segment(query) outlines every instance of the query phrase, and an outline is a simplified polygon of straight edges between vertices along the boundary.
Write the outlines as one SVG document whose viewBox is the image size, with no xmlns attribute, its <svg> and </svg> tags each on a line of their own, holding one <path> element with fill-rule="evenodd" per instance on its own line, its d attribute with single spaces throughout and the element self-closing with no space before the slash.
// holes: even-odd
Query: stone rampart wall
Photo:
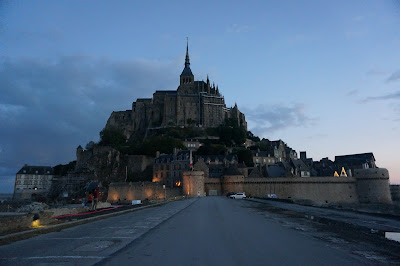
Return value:
<svg viewBox="0 0 400 266">
<path fill-rule="evenodd" d="M 393 201 L 400 201 L 400 185 L 390 185 L 390 189 L 391 195 Z"/>
<path fill-rule="evenodd" d="M 391 195 L 390 191 L 389 182 L 389 174 L 387 169 L 383 168 L 371 168 L 369 169 L 357 169 L 354 171 L 357 182 L 357 191 L 360 203 L 392 203 Z"/>
<path fill-rule="evenodd" d="M 128 158 L 128 170 L 130 173 L 135 172 L 143 172 L 148 166 L 153 165 L 154 161 L 154 157 L 143 155 L 129 155 Z"/>
<path fill-rule="evenodd" d="M 354 178 L 344 177 L 340 178 L 328 177 L 310 177 L 308 178 L 273 178 L 269 179 L 263 178 L 246 178 L 243 187 L 247 196 L 258 197 L 266 197 L 267 194 L 275 194 L 277 198 L 284 199 L 307 200 L 323 203 L 358 203 L 358 197 L 356 191 L 356 181 Z"/>
<path fill-rule="evenodd" d="M 331 177 L 288 178 L 243 178 L 243 176 L 229 176 L 224 178 L 222 183 L 217 179 L 209 178 L 205 179 L 205 191 L 208 195 L 209 190 L 217 190 L 219 195 L 223 195 L 229 192 L 245 192 L 247 196 L 256 197 L 265 197 L 269 194 L 274 194 L 281 199 L 294 199 L 309 200 L 324 203 L 357 203 L 358 199 L 356 191 L 356 178 L 342 177 L 337 178 Z"/>
<path fill-rule="evenodd" d="M 219 178 L 205 178 L 204 180 L 205 184 L 205 188 L 204 189 L 207 196 L 210 195 L 210 190 L 215 190 L 217 191 L 217 195 L 223 195 L 222 190 L 222 184 Z"/>
<path fill-rule="evenodd" d="M 129 203 L 133 200 L 151 200 L 164 199 L 164 193 L 166 193 L 166 197 L 169 198 L 177 197 L 182 195 L 182 188 L 166 188 L 165 192 L 161 183 L 145 182 L 121 183 L 111 183 L 109 187 L 107 201 L 113 203 Z"/>
<path fill-rule="evenodd" d="M 200 171 L 184 171 L 183 174 L 183 192 L 185 196 L 192 197 L 199 197 L 197 196 L 203 197 L 204 195 L 205 189 L 205 183 L 204 172 Z"/>
</svg>

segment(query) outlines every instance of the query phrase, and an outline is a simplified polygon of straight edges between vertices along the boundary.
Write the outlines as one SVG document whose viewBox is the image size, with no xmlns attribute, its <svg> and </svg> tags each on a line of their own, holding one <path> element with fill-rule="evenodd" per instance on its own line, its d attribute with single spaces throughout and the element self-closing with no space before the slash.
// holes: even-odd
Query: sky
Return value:
<svg viewBox="0 0 400 266">
<path fill-rule="evenodd" d="M 16 173 L 24 164 L 51 166 L 75 160 L 76 146 L 99 140 L 99 135 L 112 111 L 127 110 L 137 98 L 150 98 L 156 90 L 176 90 L 179 84 L 179 76 L 183 68 L 188 36 L 191 68 L 196 80 L 205 80 L 207 76 L 218 86 L 228 106 L 236 104 L 246 116 L 249 130 L 259 137 L 274 140 L 281 139 L 297 151 L 307 151 L 307 157 L 317 160 L 326 157 L 332 160 L 338 155 L 374 152 L 377 166 L 389 169 L 390 183 L 400 184 L 400 44 L 400 1 L 320 1 L 100 1 L 14 1 L 2 0 L 0 4 L 0 193 L 12 192 Z"/>
</svg>

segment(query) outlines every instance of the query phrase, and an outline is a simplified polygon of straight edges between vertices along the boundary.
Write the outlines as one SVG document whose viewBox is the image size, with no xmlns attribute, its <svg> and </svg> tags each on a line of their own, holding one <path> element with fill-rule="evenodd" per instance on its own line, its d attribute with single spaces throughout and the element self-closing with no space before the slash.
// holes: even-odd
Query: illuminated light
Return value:
<svg viewBox="0 0 400 266">
<path fill-rule="evenodd" d="M 40 224 L 40 220 L 38 219 L 36 220 L 35 220 L 31 223 L 31 227 L 34 228 L 40 228 L 45 226 L 41 225 Z"/>
<path fill-rule="evenodd" d="M 337 174 L 337 170 L 336 172 L 335 170 L 334 177 L 339 177 L 338 172 Z"/>
<path fill-rule="evenodd" d="M 344 176 L 347 177 L 347 174 L 344 167 L 343 166 L 341 172 L 340 176 Z"/>
</svg>

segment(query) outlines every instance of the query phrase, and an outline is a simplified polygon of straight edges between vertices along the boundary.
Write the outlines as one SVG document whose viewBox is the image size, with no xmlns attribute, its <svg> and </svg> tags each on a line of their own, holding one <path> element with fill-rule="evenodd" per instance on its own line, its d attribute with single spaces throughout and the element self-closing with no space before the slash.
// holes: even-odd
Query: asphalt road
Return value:
<svg viewBox="0 0 400 266">
<path fill-rule="evenodd" d="M 0 265 L 91 265 L 95 264 L 106 265 L 361 265 L 392 264 L 397 262 L 371 252 L 371 248 L 363 251 L 363 243 L 350 243 L 339 238 L 328 232 L 321 232 L 313 229 L 313 225 L 260 209 L 260 203 L 243 200 L 233 200 L 223 197 L 208 197 L 172 202 L 168 204 L 102 220 L 47 234 L 0 247 Z"/>
<path fill-rule="evenodd" d="M 289 203 L 271 200 L 257 199 L 250 199 L 253 201 L 263 203 L 267 203 L 268 205 L 283 209 L 289 210 L 310 215 L 321 218 L 329 218 L 327 219 L 348 223 L 353 225 L 370 229 L 383 231 L 390 232 L 400 232 L 400 217 L 387 217 L 378 215 L 363 213 L 341 210 L 308 206 L 305 206 Z"/>
</svg>

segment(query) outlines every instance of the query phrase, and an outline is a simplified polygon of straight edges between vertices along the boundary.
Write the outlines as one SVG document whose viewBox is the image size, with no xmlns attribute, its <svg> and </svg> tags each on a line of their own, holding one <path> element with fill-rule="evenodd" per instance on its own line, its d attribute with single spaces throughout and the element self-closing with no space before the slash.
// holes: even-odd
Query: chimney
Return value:
<svg viewBox="0 0 400 266">
<path fill-rule="evenodd" d="M 300 153 L 300 159 L 303 160 L 307 159 L 306 152 L 307 151 L 303 151 L 301 152 Z"/>
</svg>

